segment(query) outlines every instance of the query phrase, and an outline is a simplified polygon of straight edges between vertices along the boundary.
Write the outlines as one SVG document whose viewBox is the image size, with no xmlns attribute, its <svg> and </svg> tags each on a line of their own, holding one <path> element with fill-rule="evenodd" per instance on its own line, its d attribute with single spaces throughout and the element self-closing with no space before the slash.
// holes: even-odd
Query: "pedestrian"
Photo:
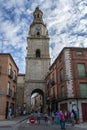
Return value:
<svg viewBox="0 0 87 130">
<path fill-rule="evenodd" d="M 67 120 L 68 118 L 68 123 L 71 123 L 71 111 L 68 111 L 67 115 L 68 114 L 67 118 L 68 116 Z"/>
<path fill-rule="evenodd" d="M 72 109 L 74 114 L 75 123 L 78 124 L 79 122 L 79 110 L 75 104 L 74 104 Z"/>
<path fill-rule="evenodd" d="M 11 105 L 8 109 L 8 119 L 11 119 L 12 117 L 12 110 Z"/>
<path fill-rule="evenodd" d="M 67 110 L 64 110 L 65 121 L 67 122 L 68 120 L 68 114 Z"/>
<path fill-rule="evenodd" d="M 39 124 L 40 124 L 41 115 L 42 114 L 38 111 L 36 115 L 38 125 Z"/>
<path fill-rule="evenodd" d="M 48 114 L 46 113 L 45 112 L 44 117 L 45 123 L 48 124 Z"/>
<path fill-rule="evenodd" d="M 78 124 L 78 111 L 76 111 L 73 109 L 72 111 L 74 115 L 74 119 L 76 124 Z"/>
<path fill-rule="evenodd" d="M 71 114 L 71 125 L 74 126 L 74 114 L 72 109 Z"/>
<path fill-rule="evenodd" d="M 65 129 L 65 117 L 63 112 L 61 110 L 59 114 L 60 121 L 60 125 L 61 129 Z"/>
<path fill-rule="evenodd" d="M 52 124 L 54 124 L 55 120 L 55 116 L 53 111 L 52 113 Z"/>
</svg>

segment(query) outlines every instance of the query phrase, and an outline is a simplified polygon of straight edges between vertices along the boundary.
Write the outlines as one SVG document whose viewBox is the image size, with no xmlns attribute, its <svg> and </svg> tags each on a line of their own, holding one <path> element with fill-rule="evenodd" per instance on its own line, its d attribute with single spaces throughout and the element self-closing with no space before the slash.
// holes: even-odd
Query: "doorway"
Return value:
<svg viewBox="0 0 87 130">
<path fill-rule="evenodd" d="M 5 115 L 5 119 L 9 118 L 8 117 L 8 110 L 9 102 L 7 100 L 6 105 Z"/>
</svg>

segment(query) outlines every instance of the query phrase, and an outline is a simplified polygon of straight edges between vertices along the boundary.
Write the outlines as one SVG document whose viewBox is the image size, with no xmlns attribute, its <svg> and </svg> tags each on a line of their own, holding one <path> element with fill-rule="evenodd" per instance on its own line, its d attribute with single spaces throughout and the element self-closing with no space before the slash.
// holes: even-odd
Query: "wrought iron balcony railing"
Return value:
<svg viewBox="0 0 87 130">
<path fill-rule="evenodd" d="M 13 73 L 11 69 L 9 69 L 8 71 L 8 75 L 11 79 L 13 77 Z"/>
<path fill-rule="evenodd" d="M 9 87 L 9 89 L 7 89 L 7 96 L 10 96 L 8 97 L 12 96 L 12 91 Z"/>
</svg>

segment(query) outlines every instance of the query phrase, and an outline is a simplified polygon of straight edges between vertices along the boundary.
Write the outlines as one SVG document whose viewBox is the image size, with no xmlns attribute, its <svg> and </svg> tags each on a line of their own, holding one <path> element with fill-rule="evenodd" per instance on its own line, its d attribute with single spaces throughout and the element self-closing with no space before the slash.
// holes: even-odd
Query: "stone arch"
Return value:
<svg viewBox="0 0 87 130">
<path fill-rule="evenodd" d="M 41 107 L 40 110 L 42 114 L 44 111 L 43 107 L 44 109 L 44 93 L 42 89 L 37 88 L 33 90 L 32 89 L 31 95 L 32 97 L 32 94 L 37 93 L 39 93 L 42 97 L 42 103 L 40 107 Z"/>
<path fill-rule="evenodd" d="M 38 88 L 37 88 L 33 90 L 32 89 L 31 95 L 36 92 L 37 92 L 42 95 L 44 95 L 44 94 L 43 90 L 42 90 Z"/>
</svg>

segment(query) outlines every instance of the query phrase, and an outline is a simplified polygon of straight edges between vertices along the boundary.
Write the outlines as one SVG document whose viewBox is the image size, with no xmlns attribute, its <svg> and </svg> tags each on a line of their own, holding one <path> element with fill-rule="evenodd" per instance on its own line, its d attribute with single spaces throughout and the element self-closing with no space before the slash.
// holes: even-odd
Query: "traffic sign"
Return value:
<svg viewBox="0 0 87 130">
<path fill-rule="evenodd" d="M 34 124 L 35 122 L 35 118 L 34 117 L 30 117 L 29 120 L 31 124 Z"/>
</svg>

